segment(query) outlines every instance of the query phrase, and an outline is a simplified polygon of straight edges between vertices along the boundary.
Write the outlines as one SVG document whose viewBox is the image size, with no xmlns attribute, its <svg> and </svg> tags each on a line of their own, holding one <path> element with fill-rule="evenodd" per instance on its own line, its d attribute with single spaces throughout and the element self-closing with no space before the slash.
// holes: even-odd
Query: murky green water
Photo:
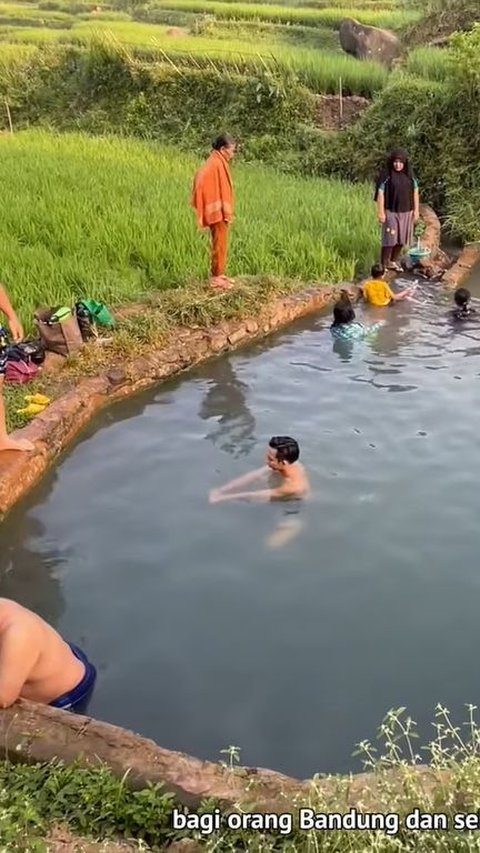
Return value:
<svg viewBox="0 0 480 853">
<path fill-rule="evenodd" d="M 99 667 L 100 677 L 90 712 L 153 737 L 164 746 L 215 759 L 228 744 L 241 746 L 243 763 L 274 767 L 299 776 L 356 767 L 351 755 L 355 742 L 372 736 L 389 708 L 405 704 L 427 738 L 437 700 L 462 714 L 463 702 L 478 702 L 480 678 L 476 652 L 480 646 L 480 524 L 479 520 L 480 320 L 457 332 L 446 320 L 447 296 L 435 302 L 430 288 L 423 306 L 407 304 L 383 312 L 389 323 L 374 344 L 356 344 L 350 352 L 334 351 L 326 317 L 316 317 L 241 353 L 211 363 L 187 377 L 115 407 L 102 415 L 29 499 L 11 515 L 1 530 L 0 592 L 38 610 L 72 640 L 81 644 Z M 299 439 L 315 495 L 301 510 L 304 532 L 283 550 L 271 550 L 265 542 L 285 511 L 281 506 L 208 505 L 207 490 L 261 463 L 267 439 L 274 433 L 290 433 Z"/>
</svg>

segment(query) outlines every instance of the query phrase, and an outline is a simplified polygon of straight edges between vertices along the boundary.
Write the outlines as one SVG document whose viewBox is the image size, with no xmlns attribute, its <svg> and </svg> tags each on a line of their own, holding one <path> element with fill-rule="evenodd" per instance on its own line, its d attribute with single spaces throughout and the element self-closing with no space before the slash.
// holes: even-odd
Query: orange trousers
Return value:
<svg viewBox="0 0 480 853">
<path fill-rule="evenodd" d="M 212 240 L 211 257 L 211 273 L 212 277 L 216 277 L 223 276 L 226 268 L 228 248 L 228 222 L 222 221 L 210 226 Z"/>
</svg>

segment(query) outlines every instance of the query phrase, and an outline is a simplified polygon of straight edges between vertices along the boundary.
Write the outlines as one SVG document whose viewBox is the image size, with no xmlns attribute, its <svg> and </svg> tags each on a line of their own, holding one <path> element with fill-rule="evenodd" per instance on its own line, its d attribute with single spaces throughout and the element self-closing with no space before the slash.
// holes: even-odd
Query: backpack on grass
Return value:
<svg viewBox="0 0 480 853">
<path fill-rule="evenodd" d="M 44 308 L 36 311 L 34 317 L 43 347 L 47 350 L 65 356 L 73 355 L 83 347 L 83 341 L 77 319 L 71 308 L 64 306 L 54 308 Z"/>
</svg>

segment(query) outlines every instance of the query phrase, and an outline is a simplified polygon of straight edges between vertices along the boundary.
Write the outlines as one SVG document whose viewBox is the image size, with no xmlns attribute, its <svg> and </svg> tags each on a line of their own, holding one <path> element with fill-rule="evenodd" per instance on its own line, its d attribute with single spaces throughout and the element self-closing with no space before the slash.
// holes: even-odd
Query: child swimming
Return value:
<svg viewBox="0 0 480 853">
<path fill-rule="evenodd" d="M 365 326 L 360 323 L 355 321 L 355 312 L 349 298 L 342 294 L 341 298 L 335 305 L 333 311 L 334 320 L 330 328 L 333 337 L 339 340 L 359 340 L 377 332 L 383 323 L 379 322 L 369 326 Z"/>
<path fill-rule="evenodd" d="M 375 306 L 380 307 L 384 307 L 407 298 L 413 293 L 413 288 L 409 287 L 397 293 L 394 293 L 384 278 L 385 272 L 383 265 L 379 264 L 375 264 L 371 270 L 371 278 L 364 283 L 361 288 L 362 293 L 365 300 Z"/>
<path fill-rule="evenodd" d="M 464 320 L 476 313 L 476 309 L 470 305 L 471 297 L 470 291 L 466 288 L 460 287 L 455 291 L 454 296 L 455 307 L 452 312 L 452 315 L 455 320 Z"/>
</svg>

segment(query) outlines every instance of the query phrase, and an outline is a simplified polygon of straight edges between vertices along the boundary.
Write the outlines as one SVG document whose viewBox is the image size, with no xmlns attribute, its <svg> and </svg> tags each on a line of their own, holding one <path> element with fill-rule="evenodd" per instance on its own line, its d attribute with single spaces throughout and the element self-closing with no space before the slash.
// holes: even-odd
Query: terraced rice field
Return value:
<svg viewBox="0 0 480 853">
<path fill-rule="evenodd" d="M 227 0 L 153 0 L 141 4 L 131 0 L 91 3 L 68 0 L 40 0 L 40 2 L 0 3 L 0 55 L 11 56 L 6 45 L 22 43 L 38 45 L 57 43 L 88 44 L 93 38 L 112 40 L 137 53 L 181 66 L 187 64 L 197 66 L 214 65 L 220 72 L 232 70 L 242 73 L 257 73 L 266 67 L 294 74 L 316 93 L 337 93 L 341 88 L 344 93 L 371 96 L 386 84 L 389 72 L 378 64 L 358 61 L 341 50 L 338 37 L 339 24 L 346 17 L 354 17 L 366 24 L 400 30 L 414 20 L 419 14 L 398 0 L 297 0 L 276 3 Z M 428 66 L 429 76 L 435 76 L 433 60 L 424 56 L 421 63 Z M 416 74 L 419 70 L 417 62 L 413 69 Z"/>
</svg>

